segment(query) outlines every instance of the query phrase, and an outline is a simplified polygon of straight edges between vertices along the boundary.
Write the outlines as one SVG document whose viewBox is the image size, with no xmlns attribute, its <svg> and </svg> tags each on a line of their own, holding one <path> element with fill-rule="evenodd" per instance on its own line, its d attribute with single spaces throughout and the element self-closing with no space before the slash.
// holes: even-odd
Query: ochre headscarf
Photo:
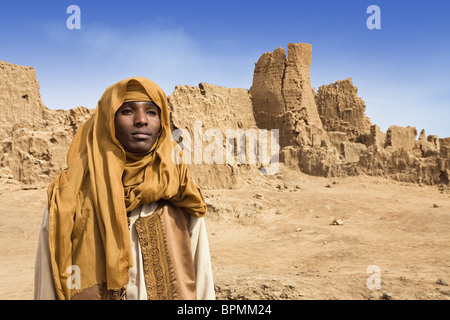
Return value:
<svg viewBox="0 0 450 320">
<path fill-rule="evenodd" d="M 187 166 L 183 163 L 177 164 L 172 160 L 172 153 L 176 144 L 171 138 L 169 112 L 166 95 L 158 85 L 148 79 L 137 77 L 121 81 L 109 87 L 104 93 L 99 101 L 94 114 L 77 132 L 69 149 L 67 157 L 67 169 L 61 172 L 48 189 L 49 229 L 49 244 L 52 268 L 58 299 L 69 299 L 75 294 L 94 285 L 106 282 L 108 290 L 119 290 L 128 283 L 128 270 L 133 264 L 129 233 L 126 213 L 140 205 L 164 199 L 169 201 L 193 215 L 201 217 L 206 213 L 206 205 L 201 191 L 191 179 Z M 114 121 L 115 113 L 122 104 L 128 101 L 152 101 L 160 108 L 161 128 L 158 138 L 149 152 L 145 154 L 133 154 L 126 151 L 116 139 Z M 77 270 L 81 286 L 77 288 L 77 284 L 71 277 L 71 270 Z"/>
</svg>

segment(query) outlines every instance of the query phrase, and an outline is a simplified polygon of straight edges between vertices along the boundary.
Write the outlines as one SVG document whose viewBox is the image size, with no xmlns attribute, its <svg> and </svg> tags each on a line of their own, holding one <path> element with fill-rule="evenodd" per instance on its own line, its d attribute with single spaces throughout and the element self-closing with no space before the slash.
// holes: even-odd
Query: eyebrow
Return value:
<svg viewBox="0 0 450 320">
<path fill-rule="evenodd" d="M 128 102 L 123 103 L 120 107 L 130 106 L 135 104 L 137 102 L 143 102 L 150 107 L 157 108 L 159 108 L 160 107 L 153 102 L 151 101 L 130 101 Z"/>
</svg>

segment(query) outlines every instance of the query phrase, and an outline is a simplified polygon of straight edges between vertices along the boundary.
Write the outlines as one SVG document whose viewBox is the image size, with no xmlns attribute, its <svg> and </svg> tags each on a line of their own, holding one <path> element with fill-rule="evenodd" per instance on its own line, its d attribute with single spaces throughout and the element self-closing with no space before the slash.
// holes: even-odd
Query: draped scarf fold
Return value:
<svg viewBox="0 0 450 320">
<path fill-rule="evenodd" d="M 206 213 L 206 205 L 201 191 L 194 183 L 185 164 L 173 162 L 173 153 L 178 151 L 176 143 L 171 139 L 169 110 L 166 96 L 162 89 L 154 82 L 145 78 L 136 77 L 123 80 L 109 87 L 102 96 L 93 115 L 77 132 L 67 153 L 67 169 L 62 171 L 48 189 L 49 229 L 49 243 L 51 262 L 57 296 L 61 299 L 68 299 L 85 289 L 100 283 L 106 283 L 108 290 L 121 290 L 128 282 L 128 269 L 133 266 L 133 262 L 126 213 L 141 205 L 162 199 L 167 200 L 191 214 L 200 217 Z M 160 108 L 161 128 L 158 138 L 150 151 L 145 154 L 134 154 L 125 150 L 115 137 L 114 116 L 118 108 L 126 101 L 152 101 Z M 73 281 L 73 275 L 79 276 L 79 282 Z"/>
</svg>

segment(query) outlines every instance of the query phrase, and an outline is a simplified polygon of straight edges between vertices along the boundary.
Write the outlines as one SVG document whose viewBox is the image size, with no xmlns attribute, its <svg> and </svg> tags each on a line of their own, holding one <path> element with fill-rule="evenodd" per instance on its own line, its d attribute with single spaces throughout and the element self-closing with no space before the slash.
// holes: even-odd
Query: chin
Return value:
<svg viewBox="0 0 450 320">
<path fill-rule="evenodd" d="M 135 153 L 146 153 L 152 148 L 153 144 L 149 145 L 148 147 L 148 145 L 144 146 L 136 146 L 132 148 L 128 149 L 132 152 Z"/>
</svg>

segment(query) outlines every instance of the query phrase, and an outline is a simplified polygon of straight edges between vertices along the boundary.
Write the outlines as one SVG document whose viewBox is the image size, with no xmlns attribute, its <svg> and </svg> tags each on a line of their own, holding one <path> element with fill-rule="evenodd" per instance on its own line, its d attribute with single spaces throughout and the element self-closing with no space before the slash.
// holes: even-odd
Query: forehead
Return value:
<svg viewBox="0 0 450 320">
<path fill-rule="evenodd" d="M 159 108 L 154 102 L 148 101 L 131 101 L 123 103 L 121 107 L 119 108 L 126 107 L 136 107 L 141 106 L 146 107 Z"/>
</svg>

